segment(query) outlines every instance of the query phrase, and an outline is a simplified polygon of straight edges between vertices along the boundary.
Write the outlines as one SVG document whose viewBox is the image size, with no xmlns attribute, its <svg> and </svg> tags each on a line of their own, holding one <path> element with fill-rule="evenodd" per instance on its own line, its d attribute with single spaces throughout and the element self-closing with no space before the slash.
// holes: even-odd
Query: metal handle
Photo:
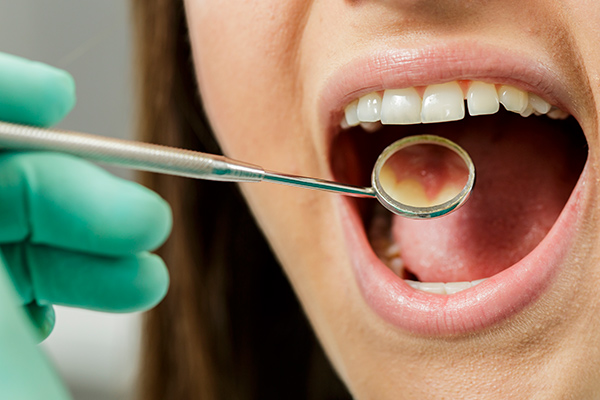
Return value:
<svg viewBox="0 0 600 400">
<path fill-rule="evenodd" d="M 0 122 L 0 148 L 23 150 L 54 151 L 72 155 L 96 162 L 144 171 L 155 172 L 186 177 L 227 182 L 255 182 L 266 181 L 305 188 L 330 191 L 357 197 L 376 197 L 373 189 L 337 183 L 318 179 L 266 172 L 258 166 L 216 155 L 158 145 L 75 132 L 40 128 L 9 123 Z"/>
<path fill-rule="evenodd" d="M 265 171 L 264 181 L 276 183 L 285 185 L 310 189 L 326 191 L 355 197 L 370 198 L 376 198 L 376 191 L 371 187 L 365 187 L 346 184 L 314 178 L 302 177 L 291 175 L 275 173 L 271 171 Z"/>
<path fill-rule="evenodd" d="M 153 144 L 138 142 L 74 132 L 39 128 L 8 123 L 0 122 L 0 147 L 5 148 L 23 150 L 54 151 L 65 153 L 101 163 L 119 166 L 138 170 L 162 173 L 187 177 L 230 182 L 259 182 L 264 178 L 265 172 L 261 167 L 229 159 L 223 156 L 215 155 Z"/>
</svg>

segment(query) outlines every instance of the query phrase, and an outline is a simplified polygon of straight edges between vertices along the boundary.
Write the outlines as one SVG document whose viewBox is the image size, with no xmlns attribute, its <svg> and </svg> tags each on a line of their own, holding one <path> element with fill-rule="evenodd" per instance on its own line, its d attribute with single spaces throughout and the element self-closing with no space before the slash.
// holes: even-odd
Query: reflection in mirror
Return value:
<svg viewBox="0 0 600 400">
<path fill-rule="evenodd" d="M 415 207 L 429 207 L 439 205 L 456 197 L 466 185 L 469 177 L 469 168 L 465 161 L 454 151 L 444 146 L 430 143 L 417 143 L 403 148 L 392 154 L 381 168 L 379 178 L 382 189 L 390 196 L 402 204 Z"/>
</svg>

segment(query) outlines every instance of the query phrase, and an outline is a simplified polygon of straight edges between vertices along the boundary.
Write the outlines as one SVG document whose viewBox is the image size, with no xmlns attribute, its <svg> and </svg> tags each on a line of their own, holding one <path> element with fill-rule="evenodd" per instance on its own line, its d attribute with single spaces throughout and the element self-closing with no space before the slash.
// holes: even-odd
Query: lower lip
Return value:
<svg viewBox="0 0 600 400">
<path fill-rule="evenodd" d="M 576 220 L 579 213 L 587 166 L 586 166 L 571 196 L 550 232 L 534 250 L 519 262 L 472 288 L 452 295 L 435 295 L 413 289 L 395 274 L 376 257 L 369 243 L 359 214 L 349 198 L 340 198 L 343 225 L 356 279 L 364 300 L 375 313 L 388 323 L 415 334 L 434 336 L 464 334 L 484 329 L 509 318 L 522 310 L 549 289 L 559 272 L 570 247 L 576 228 Z"/>
</svg>

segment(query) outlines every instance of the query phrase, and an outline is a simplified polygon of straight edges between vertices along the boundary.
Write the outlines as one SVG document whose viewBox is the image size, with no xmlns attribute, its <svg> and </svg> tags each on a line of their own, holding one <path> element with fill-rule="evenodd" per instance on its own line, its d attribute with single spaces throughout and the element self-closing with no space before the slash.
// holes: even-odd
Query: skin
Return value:
<svg viewBox="0 0 600 400">
<path fill-rule="evenodd" d="M 329 76 L 356 56 L 374 48 L 403 48 L 429 44 L 444 39 L 473 40 L 513 49 L 542 60 L 568 81 L 576 114 L 588 140 L 590 151 L 585 171 L 589 183 L 582 196 L 582 222 L 573 242 L 559 281 L 533 305 L 507 321 L 466 337 L 436 338 L 413 335 L 383 321 L 365 303 L 356 284 L 340 221 L 338 196 L 268 184 L 240 185 L 255 215 L 280 260 L 336 370 L 357 399 L 495 398 L 592 398 L 600 392 L 600 294 L 600 254 L 597 186 L 600 182 L 597 159 L 599 148 L 597 122 L 600 111 L 600 55 L 599 40 L 600 4 L 594 0 L 483 1 L 355 0 L 308 1 L 302 0 L 263 0 L 256 2 L 237 0 L 186 0 L 186 5 L 200 91 L 213 129 L 226 154 L 277 171 L 331 179 L 324 135 L 318 121 L 318 96 Z"/>
</svg>

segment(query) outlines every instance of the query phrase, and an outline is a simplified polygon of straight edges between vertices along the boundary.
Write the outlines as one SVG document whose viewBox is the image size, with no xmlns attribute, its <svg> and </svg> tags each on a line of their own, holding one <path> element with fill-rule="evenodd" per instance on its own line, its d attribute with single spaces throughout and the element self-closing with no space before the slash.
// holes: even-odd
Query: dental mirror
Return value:
<svg viewBox="0 0 600 400">
<path fill-rule="evenodd" d="M 397 214 L 412 218 L 432 218 L 447 214 L 459 207 L 468 199 L 475 181 L 475 171 L 473 162 L 467 152 L 455 143 L 442 137 L 430 135 L 409 136 L 397 141 L 385 148 L 375 163 L 372 175 L 372 184 L 378 199 L 387 209 Z"/>
<path fill-rule="evenodd" d="M 475 170 L 473 162 L 465 150 L 448 139 L 430 135 L 411 136 L 394 142 L 383 151 L 375 163 L 372 175 L 372 187 L 363 187 L 306 177 L 283 174 L 265 170 L 258 166 L 216 155 L 146 143 L 105 137 L 82 133 L 41 128 L 0 122 L 0 147 L 7 149 L 55 151 L 69 154 L 93 161 L 133 169 L 193 178 L 229 182 L 270 182 L 306 188 L 328 191 L 356 197 L 377 198 L 389 211 L 405 217 L 418 219 L 435 218 L 446 214 L 461 206 L 467 200 L 475 182 Z"/>
</svg>

